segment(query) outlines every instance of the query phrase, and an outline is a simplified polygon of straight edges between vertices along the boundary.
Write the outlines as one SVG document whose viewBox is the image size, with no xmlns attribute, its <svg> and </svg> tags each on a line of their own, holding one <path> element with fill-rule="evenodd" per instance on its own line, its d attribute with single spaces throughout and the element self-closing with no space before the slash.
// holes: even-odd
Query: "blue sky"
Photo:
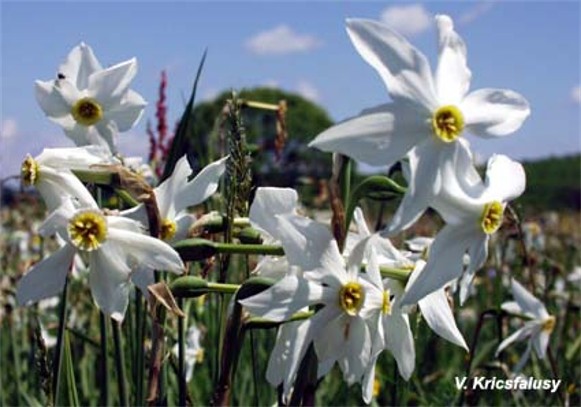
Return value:
<svg viewBox="0 0 581 407">
<path fill-rule="evenodd" d="M 581 19 L 579 2 L 413 2 L 252 2 L 143 2 L 46 2 L 1 1 L 1 88 L 0 177 L 16 174 L 25 153 L 38 154 L 43 148 L 72 145 L 57 125 L 46 119 L 34 99 L 33 84 L 36 79 L 47 80 L 53 78 L 59 65 L 74 46 L 83 41 L 90 45 L 104 66 L 135 57 L 139 60 L 139 72 L 132 88 L 143 95 L 149 103 L 143 118 L 132 131 L 121 136 L 120 150 L 127 155 L 146 155 L 145 119 L 153 117 L 160 71 L 166 69 L 169 77 L 168 100 L 170 121 L 176 120 L 182 112 L 184 98 L 188 96 L 199 60 L 206 47 L 210 50 L 200 86 L 200 96 L 207 99 L 225 89 L 270 85 L 301 93 L 322 105 L 336 121 L 355 115 L 362 109 L 388 101 L 387 92 L 377 73 L 358 56 L 345 33 L 344 20 L 348 17 L 361 17 L 382 20 L 395 26 L 430 58 L 433 68 L 436 61 L 436 36 L 431 16 L 440 13 L 448 14 L 456 21 L 456 28 L 467 44 L 469 65 L 473 73 L 471 89 L 487 87 L 512 89 L 524 95 L 531 104 L 532 114 L 523 127 L 513 135 L 494 141 L 470 139 L 478 157 L 485 158 L 494 153 L 504 153 L 521 160 L 580 152 L 580 31 Z"/>
</svg>

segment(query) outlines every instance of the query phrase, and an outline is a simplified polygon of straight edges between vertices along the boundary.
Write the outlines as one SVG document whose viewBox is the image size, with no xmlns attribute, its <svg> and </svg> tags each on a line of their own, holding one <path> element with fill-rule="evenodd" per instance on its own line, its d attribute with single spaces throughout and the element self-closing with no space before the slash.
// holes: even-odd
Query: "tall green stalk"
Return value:
<svg viewBox="0 0 581 407">
<path fill-rule="evenodd" d="M 108 360 L 107 324 L 107 318 L 101 310 L 99 313 L 100 327 L 100 351 L 101 355 L 99 362 L 101 376 L 100 397 L 100 404 L 106 406 L 110 405 L 109 377 Z"/>
<path fill-rule="evenodd" d="M 125 368 L 124 353 L 121 335 L 120 323 L 112 319 L 111 320 L 114 346 L 115 354 L 115 360 L 120 402 L 121 406 L 129 406 L 126 382 L 126 375 Z"/>
<path fill-rule="evenodd" d="M 61 297 L 59 315 L 59 325 L 57 337 L 57 341 L 53 363 L 53 394 L 54 396 L 53 405 L 59 405 L 59 391 L 61 379 L 62 361 L 63 346 L 66 323 L 67 301 L 67 295 L 69 283 L 69 276 L 67 275 L 64 285 Z"/>
</svg>

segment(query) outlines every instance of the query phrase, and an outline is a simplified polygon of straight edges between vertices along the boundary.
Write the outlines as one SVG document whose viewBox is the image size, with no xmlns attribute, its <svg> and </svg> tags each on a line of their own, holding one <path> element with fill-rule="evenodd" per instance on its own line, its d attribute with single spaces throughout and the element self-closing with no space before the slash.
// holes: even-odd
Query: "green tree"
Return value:
<svg viewBox="0 0 581 407">
<path fill-rule="evenodd" d="M 329 177 L 331 168 L 331 156 L 307 146 L 308 142 L 333 123 L 326 111 L 314 103 L 296 94 L 273 88 L 259 87 L 240 91 L 238 95 L 241 100 L 278 105 L 280 101 L 286 101 L 286 129 L 288 136 L 286 143 L 279 156 L 275 152 L 275 142 L 277 135 L 277 111 L 247 107 L 243 109 L 243 118 L 246 130 L 247 140 L 253 152 L 253 170 L 255 185 L 284 186 L 292 187 L 308 179 L 310 182 Z M 225 91 L 211 101 L 199 103 L 194 108 L 192 114 L 193 121 L 192 136 L 188 151 L 200 166 L 218 157 L 224 149 L 224 142 L 221 138 L 222 111 L 232 91 Z"/>
</svg>

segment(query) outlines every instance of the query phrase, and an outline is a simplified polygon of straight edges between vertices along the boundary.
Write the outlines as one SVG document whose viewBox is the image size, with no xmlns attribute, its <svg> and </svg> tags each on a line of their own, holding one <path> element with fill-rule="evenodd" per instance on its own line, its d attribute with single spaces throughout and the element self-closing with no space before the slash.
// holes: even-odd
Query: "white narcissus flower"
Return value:
<svg viewBox="0 0 581 407">
<path fill-rule="evenodd" d="M 534 347 L 535 351 L 539 358 L 543 359 L 546 354 L 550 335 L 554 328 L 556 321 L 554 316 L 549 315 L 543 303 L 536 298 L 519 283 L 514 278 L 511 282 L 511 289 L 513 296 L 516 301 L 502 304 L 502 308 L 512 314 L 523 315 L 530 319 L 524 326 L 502 341 L 496 352 L 497 356 L 508 346 L 517 341 L 521 341 L 528 338 L 528 345 L 525 352 L 513 370 L 517 374 L 527 362 L 532 348 Z"/>
<path fill-rule="evenodd" d="M 63 127 L 65 132 L 78 146 L 87 145 L 106 145 L 113 153 L 117 153 L 115 139 L 118 132 L 125 132 L 132 128 L 141 116 L 146 103 L 140 95 L 128 88 L 137 72 L 137 61 L 133 59 L 103 69 L 88 45 L 81 43 L 70 52 L 66 60 L 59 68 L 58 79 L 50 81 L 36 81 L 35 89 L 37 101 L 49 119 Z"/>
<path fill-rule="evenodd" d="M 461 283 L 460 299 L 462 304 L 466 297 L 470 283 L 477 269 L 481 267 L 487 259 L 489 237 L 501 226 L 507 202 L 520 196 L 525 189 L 526 179 L 522 165 L 502 155 L 494 155 L 489 159 L 484 183 L 475 173 L 470 152 L 465 148 L 458 148 L 455 167 L 450 161 L 441 170 L 446 181 L 431 205 L 446 220 L 446 225 L 436 236 L 430 248 L 427 264 L 413 283 L 407 287 L 406 294 L 402 300 L 403 304 L 413 304 L 432 292 L 460 277 L 463 272 L 463 257 L 468 252 L 470 260 Z"/>
<path fill-rule="evenodd" d="M 290 264 L 300 267 L 304 272 L 287 275 L 270 288 L 256 295 L 239 302 L 252 313 L 274 321 L 284 321 L 300 310 L 311 305 L 320 304 L 321 308 L 310 318 L 297 324 L 296 328 L 279 336 L 279 340 L 290 341 L 278 349 L 279 358 L 276 362 L 280 362 L 287 370 L 283 380 L 284 394 L 289 393 L 300 363 L 310 343 L 314 343 L 316 353 L 319 361 L 318 376 L 324 376 L 337 361 L 343 372 L 345 380 L 351 384 L 361 379 L 368 362 L 371 349 L 370 331 L 360 313 L 365 300 L 366 288 L 371 285 L 363 280 L 359 272 L 365 247 L 364 242 L 355 248 L 346 265 L 328 228 L 307 218 L 279 216 L 276 221 L 279 225 L 281 233 L 280 239 Z M 318 265 L 315 269 L 303 268 L 304 264 Z"/>
<path fill-rule="evenodd" d="M 216 192 L 221 177 L 225 171 L 227 156 L 206 166 L 191 181 L 192 170 L 185 154 L 177 162 L 171 175 L 158 186 L 154 190 L 156 201 L 159 211 L 161 223 L 160 232 L 160 238 L 169 243 L 181 240 L 186 237 L 196 217 L 187 212 L 187 208 L 203 202 Z M 146 268 L 141 268 L 133 274 L 134 283 L 148 296 L 147 286 L 154 283 L 153 270 Z M 147 227 L 148 223 L 147 213 L 144 206 L 141 204 L 131 209 L 123 212 L 122 215 L 139 221 Z"/>
<path fill-rule="evenodd" d="M 119 321 L 123 320 L 128 303 L 128 298 L 132 269 L 138 265 L 178 273 L 184 272 L 184 265 L 178 254 L 166 243 L 141 233 L 141 226 L 137 221 L 117 216 L 105 216 L 94 201 L 90 205 L 78 207 L 70 200 L 65 202 L 46 219 L 39 232 L 44 236 L 59 234 L 67 242 L 61 248 L 32 267 L 18 282 L 16 297 L 20 305 L 38 301 L 58 294 L 63 289 L 66 277 L 72 267 L 76 253 L 83 253 L 88 257 L 89 270 L 89 282 L 94 301 L 104 313 Z"/>
<path fill-rule="evenodd" d="M 361 208 L 355 208 L 354 219 L 357 224 L 359 235 L 351 238 L 357 241 L 370 237 L 367 246 L 366 258 L 370 258 L 372 250 L 377 265 L 410 270 L 410 275 L 407 283 L 408 287 L 412 285 L 426 264 L 423 257 L 433 239 L 424 237 L 418 237 L 406 242 L 414 252 L 401 252 L 392 245 L 391 241 L 376 234 L 372 235 L 368 229 Z M 468 350 L 468 347 L 456 324 L 453 313 L 447 298 L 445 288 L 442 287 L 418 301 L 418 305 L 427 324 L 438 335 L 456 345 Z M 407 307 L 400 311 L 399 303 L 404 291 L 403 282 L 387 278 L 383 280 L 384 290 L 389 289 L 395 299 L 393 301 L 398 304 L 389 307 L 399 312 L 408 313 Z M 372 269 L 368 273 L 377 287 L 381 287 L 376 276 L 377 272 Z M 406 376 L 400 367 L 403 378 Z"/>
<path fill-rule="evenodd" d="M 510 90 L 498 89 L 482 89 L 468 93 L 472 73 L 467 66 L 465 43 L 454 30 L 451 18 L 440 14 L 436 18 L 439 35 L 439 57 L 437 69 L 433 74 L 426 57 L 396 32 L 375 21 L 356 19 L 347 19 L 347 31 L 353 44 L 359 53 L 380 75 L 393 102 L 385 105 L 365 110 L 358 116 L 338 124 L 320 134 L 309 145 L 330 152 L 338 152 L 370 165 L 381 166 L 390 166 L 409 153 L 411 174 L 408 189 L 388 229 L 391 234 L 406 228 L 419 218 L 441 186 L 445 183 L 439 170 L 443 164 L 451 160 L 463 135 L 469 133 L 485 138 L 504 136 L 517 130 L 530 113 L 528 102 L 520 95 Z"/>
<path fill-rule="evenodd" d="M 35 157 L 27 156 L 21 166 L 21 179 L 23 184 L 36 187 L 43 199 L 49 212 L 54 210 L 66 200 L 72 198 L 77 199 L 80 203 L 89 205 L 94 199 L 81 181 L 73 174 L 70 170 L 91 170 L 91 165 L 117 163 L 106 148 L 98 146 L 86 146 L 74 148 L 58 148 L 44 149 L 42 153 Z"/>
<path fill-rule="evenodd" d="M 200 344 L 202 332 L 194 323 L 187 331 L 185 339 L 185 364 L 186 370 L 185 374 L 186 382 L 190 381 L 193 375 L 193 371 L 196 364 L 202 363 L 204 358 L 204 349 Z M 177 357 L 179 354 L 179 347 L 177 343 L 173 348 L 173 352 Z"/>
</svg>

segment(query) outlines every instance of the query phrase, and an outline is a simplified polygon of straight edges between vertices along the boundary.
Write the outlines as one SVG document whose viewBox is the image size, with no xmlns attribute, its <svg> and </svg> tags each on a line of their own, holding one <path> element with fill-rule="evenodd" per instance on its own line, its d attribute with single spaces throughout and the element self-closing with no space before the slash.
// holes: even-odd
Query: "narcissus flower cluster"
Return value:
<svg viewBox="0 0 581 407">
<path fill-rule="evenodd" d="M 186 212 L 187 207 L 201 203 L 215 192 L 225 168 L 225 158 L 207 166 L 190 182 L 192 170 L 185 155 L 178 161 L 173 174 L 151 193 L 161 217 L 161 239 L 148 233 L 149 221 L 142 204 L 122 213 L 101 210 L 92 194 L 74 172 L 79 171 L 90 173 L 123 166 L 123 161 L 118 155 L 115 141 L 119 132 L 127 131 L 138 121 L 146 104 L 141 96 L 128 87 L 138 71 L 135 59 L 103 68 L 88 45 L 82 43 L 70 52 L 66 60 L 59 68 L 57 78 L 47 82 L 36 81 L 36 94 L 38 102 L 48 118 L 62 126 L 66 135 L 73 139 L 79 147 L 44 149 L 38 157 L 26 156 L 21 167 L 21 180 L 24 185 L 36 187 L 43 199 L 50 214 L 38 231 L 45 237 L 56 236 L 61 245 L 60 249 L 33 266 L 18 282 L 16 297 L 19 304 L 28 304 L 59 294 L 65 286 L 65 281 L 75 262 L 87 263 L 89 283 L 95 304 L 106 314 L 119 321 L 123 320 L 128 303 L 128 296 L 134 282 L 147 294 L 147 285 L 153 283 L 153 269 L 181 273 L 186 269 L 179 255 L 168 243 L 174 239 L 185 237 L 194 218 Z"/>
</svg>

